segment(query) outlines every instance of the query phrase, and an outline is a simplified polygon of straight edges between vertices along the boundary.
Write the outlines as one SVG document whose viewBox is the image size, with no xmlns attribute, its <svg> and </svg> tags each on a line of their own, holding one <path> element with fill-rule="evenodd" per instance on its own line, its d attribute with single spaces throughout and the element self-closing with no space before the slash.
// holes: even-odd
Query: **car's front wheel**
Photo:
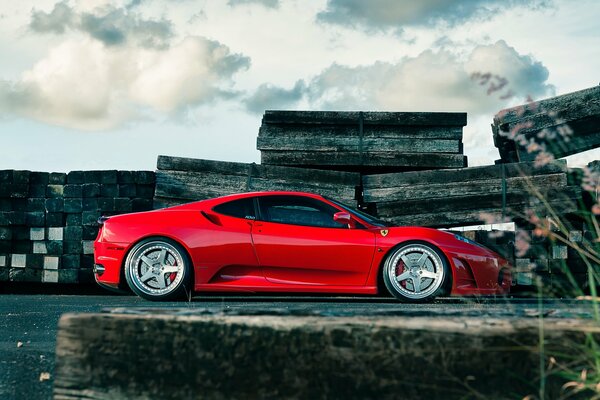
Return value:
<svg viewBox="0 0 600 400">
<path fill-rule="evenodd" d="M 432 245 L 420 242 L 410 242 L 403 244 L 392 250 L 386 258 L 382 270 L 384 283 L 390 293 L 400 300 L 407 302 L 424 302 L 429 301 L 442 294 L 451 278 L 449 268 L 444 256 L 439 250 Z"/>
<path fill-rule="evenodd" d="M 165 238 L 154 238 L 141 241 L 132 248 L 127 257 L 125 264 L 125 277 L 128 284 L 134 293 L 146 299 L 155 301 L 181 299 L 190 288 L 191 274 L 191 263 L 184 249 L 177 243 Z"/>
</svg>

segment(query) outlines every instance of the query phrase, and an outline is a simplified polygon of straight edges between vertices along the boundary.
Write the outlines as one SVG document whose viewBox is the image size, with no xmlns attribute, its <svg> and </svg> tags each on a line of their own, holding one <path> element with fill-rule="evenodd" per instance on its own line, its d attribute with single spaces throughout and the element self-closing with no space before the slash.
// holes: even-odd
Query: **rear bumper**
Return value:
<svg viewBox="0 0 600 400">
<path fill-rule="evenodd" d="M 95 264 L 94 269 L 94 276 L 97 283 L 101 286 L 108 288 L 117 289 L 121 283 L 121 270 L 127 250 L 127 244 L 123 243 L 116 243 L 96 241 L 94 244 L 94 260 Z"/>
</svg>

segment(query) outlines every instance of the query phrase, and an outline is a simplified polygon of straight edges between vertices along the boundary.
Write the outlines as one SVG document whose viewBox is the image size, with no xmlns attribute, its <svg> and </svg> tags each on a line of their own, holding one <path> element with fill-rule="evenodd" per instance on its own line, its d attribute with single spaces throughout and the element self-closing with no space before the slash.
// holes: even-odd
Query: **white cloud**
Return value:
<svg viewBox="0 0 600 400">
<path fill-rule="evenodd" d="M 63 34 L 69 29 L 80 31 L 101 42 L 108 46 L 124 45 L 132 42 L 143 47 L 167 47 L 174 35 L 172 23 L 168 20 L 164 19 L 157 20 L 144 18 L 136 12 L 131 11 L 129 7 L 117 7 L 113 5 L 98 5 L 88 11 L 80 11 L 70 6 L 67 1 L 62 1 L 55 4 L 50 13 L 33 9 L 29 26 L 33 32 Z"/>
<path fill-rule="evenodd" d="M 527 97 L 540 98 L 553 94 L 554 87 L 548 84 L 548 71 L 544 65 L 527 55 L 522 55 L 503 41 L 499 41 L 494 44 L 476 46 L 465 57 L 448 50 L 431 51 L 427 50 L 415 57 L 406 57 L 395 63 L 377 62 L 370 65 L 353 67 L 336 64 L 331 65 L 306 83 L 300 80 L 292 90 L 263 85 L 246 101 L 249 111 L 260 113 L 265 109 L 261 105 L 272 106 L 285 99 L 284 105 L 293 108 L 301 101 L 307 101 L 310 109 L 331 110 L 416 111 L 420 112 L 443 111 L 468 113 L 469 125 L 464 132 L 465 147 L 470 151 L 482 146 L 492 146 L 491 133 L 488 128 L 495 113 L 509 105 L 524 102 Z M 494 77 L 500 77 L 507 82 L 501 89 L 488 94 L 491 82 L 497 85 L 501 80 Z M 474 80 L 473 73 L 489 74 L 491 80 L 480 86 L 482 79 Z"/>
<path fill-rule="evenodd" d="M 492 114 L 508 104 L 513 98 L 501 98 L 510 93 L 516 101 L 522 101 L 529 97 L 542 97 L 552 93 L 553 87 L 547 83 L 548 71 L 544 65 L 527 55 L 522 55 L 503 41 L 499 41 L 494 44 L 476 46 L 466 58 L 448 50 L 431 51 L 427 50 L 415 57 L 405 57 L 395 63 L 379 62 L 364 66 L 350 67 L 334 63 L 310 80 L 305 86 L 297 84 L 292 91 L 270 86 L 261 85 L 251 100 L 258 98 L 268 98 L 273 94 L 285 95 L 287 100 L 300 99 L 299 91 L 303 90 L 313 108 L 346 110 L 355 109 L 420 111 L 465 111 L 478 115 L 485 113 Z M 506 80 L 506 84 L 501 90 L 488 94 L 487 89 L 497 76 Z M 481 80 L 473 80 L 473 73 L 490 74 L 490 81 L 481 87 Z"/>
<path fill-rule="evenodd" d="M 367 30 L 384 30 L 391 29 L 400 30 L 406 26 L 431 25 L 441 22 L 451 25 L 462 22 L 472 18 L 488 18 L 516 6 L 522 6 L 530 8 L 537 8 L 546 6 L 549 0 L 416 0 L 328 0 L 326 9 L 317 15 L 318 21 L 350 27 L 360 27 Z"/>
<path fill-rule="evenodd" d="M 189 37 L 165 50 L 130 47 L 109 47 L 95 39 L 68 40 L 53 49 L 31 69 L 23 73 L 20 79 L 12 82 L 3 82 L 0 86 L 0 113 L 15 114 L 56 125 L 85 130 L 109 129 L 140 117 L 146 108 L 164 114 L 175 113 L 185 108 L 235 94 L 231 89 L 231 78 L 238 71 L 248 67 L 250 59 L 238 54 L 232 54 L 227 46 L 201 37 Z"/>
<path fill-rule="evenodd" d="M 279 7 L 280 5 L 280 0 L 229 0 L 228 5 L 232 6 L 245 5 L 254 4 L 258 4 L 263 6 L 267 8 L 271 8 L 275 9 Z"/>
<path fill-rule="evenodd" d="M 281 88 L 271 84 L 261 84 L 252 95 L 245 99 L 246 109 L 251 112 L 261 114 L 268 109 L 283 109 L 294 106 L 297 103 L 303 98 L 306 87 L 303 80 L 298 80 L 292 88 L 290 89 Z"/>
</svg>

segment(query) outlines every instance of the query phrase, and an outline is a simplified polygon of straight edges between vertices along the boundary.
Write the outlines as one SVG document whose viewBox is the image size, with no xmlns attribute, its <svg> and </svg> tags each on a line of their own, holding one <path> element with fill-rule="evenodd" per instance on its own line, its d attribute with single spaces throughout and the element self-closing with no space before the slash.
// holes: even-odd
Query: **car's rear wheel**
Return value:
<svg viewBox="0 0 600 400">
<path fill-rule="evenodd" d="M 393 249 L 387 257 L 382 268 L 383 280 L 389 292 L 401 301 L 410 302 L 424 302 L 433 300 L 437 296 L 442 294 L 451 278 L 447 262 L 443 254 L 436 248 L 430 244 L 419 242 L 407 242 Z"/>
<path fill-rule="evenodd" d="M 125 264 L 125 277 L 130 288 L 139 296 L 154 301 L 179 299 L 184 297 L 186 290 L 190 290 L 191 272 L 191 263 L 185 250 L 177 243 L 165 238 L 150 238 L 137 243 L 128 254 Z"/>
</svg>

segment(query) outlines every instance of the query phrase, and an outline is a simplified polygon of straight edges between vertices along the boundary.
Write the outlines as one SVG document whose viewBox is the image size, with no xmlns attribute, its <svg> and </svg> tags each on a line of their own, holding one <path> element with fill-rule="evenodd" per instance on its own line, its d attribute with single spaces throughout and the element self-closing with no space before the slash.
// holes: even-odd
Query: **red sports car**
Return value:
<svg viewBox="0 0 600 400">
<path fill-rule="evenodd" d="M 128 286 L 138 295 L 150 300 L 163 300 L 176 298 L 192 292 L 255 292 L 376 294 L 387 290 L 401 301 L 418 302 L 430 300 L 441 294 L 462 295 L 489 295 L 507 293 L 511 285 L 510 265 L 504 258 L 486 248 L 458 235 L 434 229 L 419 227 L 394 227 L 334 200 L 315 194 L 292 192 L 260 192 L 239 194 L 201 201 L 159 210 L 100 218 L 101 227 L 94 245 L 95 259 L 95 278 L 99 284 L 114 288 Z"/>
</svg>

